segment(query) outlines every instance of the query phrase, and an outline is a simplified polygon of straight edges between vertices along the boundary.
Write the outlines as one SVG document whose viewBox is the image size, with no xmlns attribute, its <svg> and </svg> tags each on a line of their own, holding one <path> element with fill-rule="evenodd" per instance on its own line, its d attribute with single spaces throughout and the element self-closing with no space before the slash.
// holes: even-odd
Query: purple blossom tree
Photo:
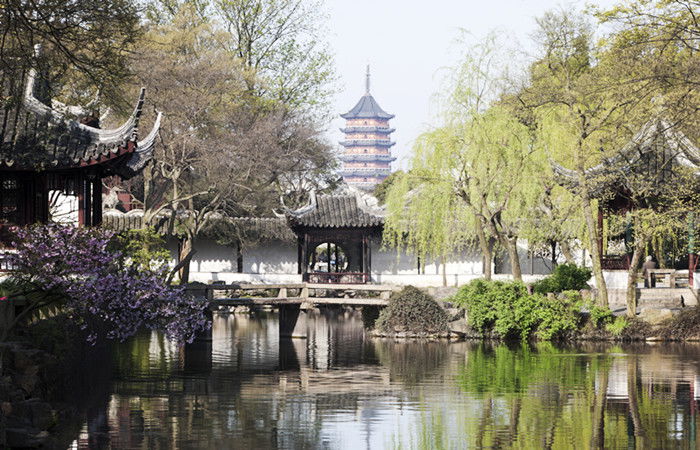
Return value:
<svg viewBox="0 0 700 450">
<path fill-rule="evenodd" d="M 58 305 L 76 325 L 89 331 L 89 338 L 93 343 L 103 332 L 107 338 L 123 341 L 143 328 L 163 331 L 170 339 L 180 342 L 191 342 L 197 333 L 211 326 L 206 314 L 207 302 L 198 300 L 186 295 L 183 288 L 169 285 L 166 281 L 167 269 L 149 270 L 130 262 L 116 246 L 113 232 L 99 229 L 77 228 L 55 224 L 48 224 L 16 229 L 13 245 L 15 251 L 8 258 L 14 269 L 12 280 L 19 288 L 17 294 L 27 299 L 28 306 L 17 316 L 15 324 L 33 312 L 48 306 Z"/>
</svg>

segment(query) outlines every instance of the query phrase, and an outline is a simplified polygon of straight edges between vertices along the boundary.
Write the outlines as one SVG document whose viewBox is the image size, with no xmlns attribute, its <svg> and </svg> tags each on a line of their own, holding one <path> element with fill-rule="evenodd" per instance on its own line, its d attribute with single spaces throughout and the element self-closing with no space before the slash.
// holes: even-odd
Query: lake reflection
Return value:
<svg viewBox="0 0 700 450">
<path fill-rule="evenodd" d="M 584 346 L 560 348 L 545 343 L 537 346 L 448 343 L 397 342 L 369 338 L 364 334 L 360 313 L 338 309 L 311 314 L 308 340 L 279 339 L 276 313 L 215 314 L 211 341 L 204 340 L 183 349 L 173 345 L 155 333 L 142 335 L 116 348 L 111 394 L 91 413 L 73 447 L 83 448 L 348 448 L 596 448 L 696 448 L 700 391 L 700 347 L 691 345 L 637 346 Z"/>
</svg>

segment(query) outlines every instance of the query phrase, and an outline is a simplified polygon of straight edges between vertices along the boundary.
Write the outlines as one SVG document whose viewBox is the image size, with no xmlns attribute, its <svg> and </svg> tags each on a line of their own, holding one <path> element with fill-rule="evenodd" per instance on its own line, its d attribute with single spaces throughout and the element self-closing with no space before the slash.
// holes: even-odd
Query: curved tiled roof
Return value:
<svg viewBox="0 0 700 450">
<path fill-rule="evenodd" d="M 339 115 L 345 119 L 358 119 L 362 118 L 373 119 L 386 119 L 386 120 L 394 118 L 395 116 L 384 111 L 378 104 L 371 94 L 366 93 L 359 101 L 349 112 Z"/>
<path fill-rule="evenodd" d="M 655 117 L 644 124 L 631 140 L 616 153 L 599 164 L 585 170 L 585 176 L 590 182 L 590 189 L 594 195 L 598 195 L 608 187 L 618 184 L 625 185 L 628 181 L 630 172 L 642 173 L 646 176 L 662 176 L 665 170 L 671 170 L 676 166 L 686 167 L 698 173 L 700 166 L 700 149 L 672 124 L 660 117 Z M 578 174 L 573 170 L 566 168 L 555 161 L 550 160 L 551 167 L 560 184 L 568 187 L 573 190 L 579 189 Z M 650 173 L 649 158 L 653 159 L 653 168 Z"/>
<path fill-rule="evenodd" d="M 297 226 L 321 228 L 358 228 L 382 226 L 385 218 L 378 212 L 370 210 L 369 206 L 361 204 L 362 200 L 356 195 L 336 194 L 334 195 L 312 195 L 311 203 L 307 206 L 297 210 L 287 212 L 288 220 L 292 226 Z"/>
<path fill-rule="evenodd" d="M 40 89 L 36 82 L 37 74 L 35 69 L 30 69 L 26 77 L 21 74 L 4 74 L 5 83 L 0 88 L 0 94 L 15 101 L 10 102 L 11 107 L 0 110 L 0 169 L 11 170 L 40 170 L 67 169 L 104 164 L 108 172 L 127 178 L 138 172 L 151 158 L 161 118 L 160 113 L 152 130 L 143 140 L 138 141 L 138 131 L 146 90 L 142 88 L 132 114 L 121 126 L 113 129 L 103 129 L 85 124 L 70 118 L 65 113 L 81 109 L 64 105 L 57 109 L 38 99 L 36 94 Z"/>
</svg>

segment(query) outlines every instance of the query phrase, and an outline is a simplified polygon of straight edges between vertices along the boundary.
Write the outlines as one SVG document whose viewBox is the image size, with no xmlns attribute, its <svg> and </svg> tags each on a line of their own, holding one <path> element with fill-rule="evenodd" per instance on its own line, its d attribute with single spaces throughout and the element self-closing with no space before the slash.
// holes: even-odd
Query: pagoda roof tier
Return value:
<svg viewBox="0 0 700 450">
<path fill-rule="evenodd" d="M 605 158 L 600 164 L 585 170 L 585 177 L 590 184 L 589 188 L 592 195 L 597 195 L 614 186 L 623 186 L 629 189 L 634 187 L 626 185 L 633 179 L 629 174 L 638 173 L 649 181 L 649 177 L 657 177 L 656 183 L 663 183 L 663 177 L 667 176 L 672 172 L 674 167 L 685 167 L 690 169 L 700 177 L 700 149 L 670 123 L 661 118 L 656 118 L 646 122 L 630 141 L 609 158 Z M 555 175 L 561 184 L 574 191 L 579 188 L 579 177 L 576 171 L 566 168 L 551 159 L 550 164 Z M 660 168 L 655 173 L 654 168 Z"/>
<path fill-rule="evenodd" d="M 392 162 L 397 159 L 389 154 L 371 154 L 343 154 L 339 156 L 339 160 L 346 162 L 358 161 L 367 162 L 371 161 L 386 162 Z"/>
<path fill-rule="evenodd" d="M 391 172 L 391 168 L 363 168 L 344 168 L 339 171 L 345 176 L 388 176 Z"/>
<path fill-rule="evenodd" d="M 349 112 L 339 115 L 345 119 L 393 119 L 395 116 L 384 111 L 378 104 L 371 94 L 368 91 Z"/>
<path fill-rule="evenodd" d="M 386 127 L 368 126 L 353 126 L 351 127 L 340 128 L 340 131 L 347 134 L 350 133 L 369 133 L 390 134 L 394 132 L 395 128 Z"/>
<path fill-rule="evenodd" d="M 345 147 L 372 146 L 389 147 L 395 146 L 395 142 L 394 142 L 389 139 L 353 139 L 347 140 L 339 141 L 339 144 Z"/>
<path fill-rule="evenodd" d="M 372 203 L 356 190 L 347 193 L 326 195 L 318 195 L 312 193 L 310 202 L 307 206 L 294 210 L 287 210 L 285 215 L 291 227 L 338 228 L 368 228 L 382 226 L 384 222 L 384 213 L 377 205 Z"/>
<path fill-rule="evenodd" d="M 0 110 L 0 123 L 5 124 L 0 129 L 0 169 L 17 171 L 26 170 L 61 170 L 101 165 L 107 174 L 115 174 L 128 178 L 136 174 L 151 158 L 162 116 L 159 112 L 150 133 L 142 140 L 137 139 L 146 90 L 142 88 L 132 113 L 121 126 L 111 129 L 104 129 L 84 124 L 70 118 L 67 114 L 81 109 L 60 104 L 56 107 L 47 105 L 37 98 L 36 71 L 32 68 L 27 76 L 21 100 L 12 108 Z M 5 93 L 12 93 L 10 86 L 0 86 Z"/>
</svg>

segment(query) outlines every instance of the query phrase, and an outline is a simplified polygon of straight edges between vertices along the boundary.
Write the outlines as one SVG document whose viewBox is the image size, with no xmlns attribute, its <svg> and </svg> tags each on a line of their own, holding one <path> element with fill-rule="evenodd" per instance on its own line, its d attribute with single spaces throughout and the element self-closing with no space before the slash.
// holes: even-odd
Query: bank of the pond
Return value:
<svg viewBox="0 0 700 450">
<path fill-rule="evenodd" d="M 589 291 L 538 292 L 538 286 L 528 288 L 523 283 L 496 281 L 476 280 L 439 302 L 426 292 L 410 286 L 392 295 L 388 306 L 382 310 L 365 314 L 367 327 L 373 336 L 401 339 L 463 339 L 560 341 L 564 342 L 587 341 L 637 342 L 642 341 L 689 341 L 700 340 L 700 310 L 697 306 L 675 310 L 660 308 L 645 309 L 641 315 L 633 318 L 615 314 L 608 308 L 597 306 Z M 566 281 L 558 284 L 550 282 L 547 286 L 567 286 Z M 583 283 L 579 280 L 568 284 L 580 287 Z"/>
<path fill-rule="evenodd" d="M 77 432 L 92 401 L 108 392 L 109 388 L 93 381 L 108 378 L 111 368 L 110 348 L 106 345 L 91 346 L 82 332 L 64 317 L 54 317 L 20 330 L 0 346 L 2 366 L 0 374 L 0 448 L 67 448 Z"/>
</svg>

